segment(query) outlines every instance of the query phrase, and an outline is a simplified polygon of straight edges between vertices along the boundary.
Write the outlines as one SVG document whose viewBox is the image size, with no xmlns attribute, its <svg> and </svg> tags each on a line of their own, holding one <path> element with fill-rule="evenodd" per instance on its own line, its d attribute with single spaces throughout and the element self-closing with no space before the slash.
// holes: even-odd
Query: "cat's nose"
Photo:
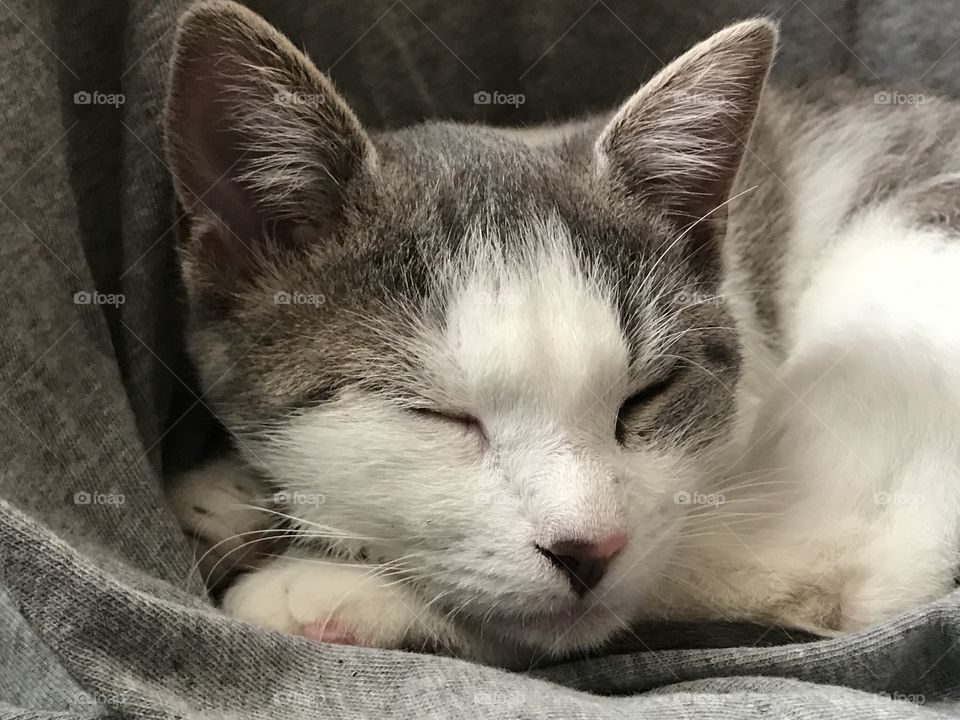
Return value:
<svg viewBox="0 0 960 720">
<path fill-rule="evenodd" d="M 550 560 L 567 577 L 576 595 L 581 596 L 598 584 L 604 575 L 611 561 L 626 545 L 628 538 L 626 532 L 617 532 L 601 540 L 592 542 L 584 541 L 561 541 L 553 543 L 546 547 L 537 546 L 538 550 Z"/>
</svg>

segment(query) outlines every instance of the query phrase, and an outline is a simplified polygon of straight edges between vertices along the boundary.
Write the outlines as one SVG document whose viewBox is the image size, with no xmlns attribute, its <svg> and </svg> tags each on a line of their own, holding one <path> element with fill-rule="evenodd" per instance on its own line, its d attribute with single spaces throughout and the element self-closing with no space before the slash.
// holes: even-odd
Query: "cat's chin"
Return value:
<svg viewBox="0 0 960 720">
<path fill-rule="evenodd" d="M 599 649 L 628 624 L 625 618 L 619 617 L 603 604 L 586 597 L 583 602 L 566 610 L 548 613 L 499 615 L 492 613 L 474 618 L 461 618 L 461 628 L 473 639 L 470 643 L 479 659 L 499 665 L 521 665 L 525 667 L 543 664 L 574 654 L 581 654 Z"/>
</svg>

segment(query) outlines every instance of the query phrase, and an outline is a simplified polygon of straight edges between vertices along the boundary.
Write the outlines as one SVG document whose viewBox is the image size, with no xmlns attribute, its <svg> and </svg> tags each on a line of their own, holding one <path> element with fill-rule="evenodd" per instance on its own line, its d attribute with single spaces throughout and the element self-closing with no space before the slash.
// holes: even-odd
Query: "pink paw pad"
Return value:
<svg viewBox="0 0 960 720">
<path fill-rule="evenodd" d="M 350 645 L 358 645 L 362 644 L 357 636 L 353 631 L 334 621 L 317 621 L 301 626 L 300 635 L 309 639 L 328 643 Z"/>
</svg>

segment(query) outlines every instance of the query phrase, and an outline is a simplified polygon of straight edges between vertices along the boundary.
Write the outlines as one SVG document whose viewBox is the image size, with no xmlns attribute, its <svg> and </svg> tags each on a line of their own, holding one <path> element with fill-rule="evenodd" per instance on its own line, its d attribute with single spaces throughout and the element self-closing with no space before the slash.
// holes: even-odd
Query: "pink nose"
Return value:
<svg viewBox="0 0 960 720">
<path fill-rule="evenodd" d="M 592 542 L 577 540 L 555 542 L 546 547 L 538 546 L 538 550 L 552 562 L 567 578 L 576 594 L 581 596 L 598 584 L 605 574 L 610 562 L 627 544 L 628 538 L 626 532 L 617 532 L 601 540 Z"/>
</svg>

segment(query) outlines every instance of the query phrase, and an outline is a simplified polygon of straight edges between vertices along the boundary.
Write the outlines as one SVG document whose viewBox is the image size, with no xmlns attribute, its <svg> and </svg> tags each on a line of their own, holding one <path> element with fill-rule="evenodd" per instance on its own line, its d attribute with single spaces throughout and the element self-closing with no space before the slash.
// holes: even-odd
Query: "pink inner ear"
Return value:
<svg viewBox="0 0 960 720">
<path fill-rule="evenodd" d="M 362 645 L 356 634 L 351 630 L 333 620 L 325 622 L 323 621 L 318 621 L 301 626 L 300 634 L 304 637 L 313 640 L 335 644 L 354 645 Z"/>
</svg>

